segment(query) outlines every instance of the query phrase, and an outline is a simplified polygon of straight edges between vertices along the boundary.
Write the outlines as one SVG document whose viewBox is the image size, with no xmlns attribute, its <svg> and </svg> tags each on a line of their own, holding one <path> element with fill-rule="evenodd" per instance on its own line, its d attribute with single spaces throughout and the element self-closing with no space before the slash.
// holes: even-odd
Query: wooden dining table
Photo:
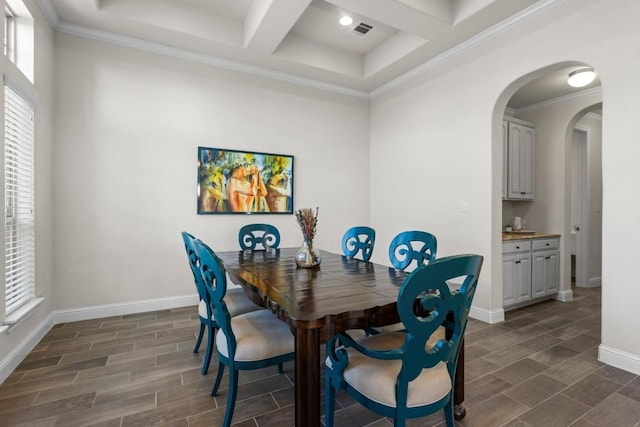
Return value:
<svg viewBox="0 0 640 427">
<path fill-rule="evenodd" d="M 296 248 L 263 251 L 238 251 L 216 252 L 232 280 L 243 287 L 247 296 L 257 304 L 268 308 L 280 319 L 288 324 L 295 337 L 295 427 L 320 427 L 321 416 L 320 385 L 321 345 L 335 334 L 346 330 L 389 325 L 399 322 L 396 303 L 400 288 L 408 274 L 383 265 L 367 262 L 321 250 L 322 260 L 320 265 L 311 269 L 297 267 L 294 258 Z M 456 419 L 464 418 L 464 344 L 461 350 L 456 373 L 454 399 Z"/>
</svg>

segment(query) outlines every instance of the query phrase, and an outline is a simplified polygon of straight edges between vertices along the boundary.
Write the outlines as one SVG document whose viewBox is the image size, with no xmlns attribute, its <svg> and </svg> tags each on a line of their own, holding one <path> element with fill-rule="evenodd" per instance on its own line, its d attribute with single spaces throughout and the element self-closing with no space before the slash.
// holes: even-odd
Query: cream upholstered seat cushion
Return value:
<svg viewBox="0 0 640 427">
<path fill-rule="evenodd" d="M 231 317 L 262 309 L 258 305 L 254 304 L 247 296 L 242 288 L 228 288 L 224 300 Z M 201 300 L 198 307 L 198 310 L 200 317 L 207 319 L 206 301 Z M 215 320 L 213 313 L 212 314 L 212 319 Z"/>
<path fill-rule="evenodd" d="M 261 360 L 294 352 L 294 337 L 287 325 L 270 312 L 266 310 L 258 310 L 231 318 L 231 326 L 236 338 L 236 346 L 235 361 L 250 361 Z M 216 345 L 219 353 L 229 358 L 226 337 L 223 331 L 219 330 L 216 335 Z"/>
<path fill-rule="evenodd" d="M 439 339 L 445 339 L 445 335 L 446 333 L 445 329 L 442 325 L 432 334 L 427 342 L 427 346 L 428 348 L 432 347 L 436 344 Z M 404 324 L 400 322 L 395 324 L 376 328 L 375 329 L 382 333 L 401 331 L 404 330 Z"/>
<path fill-rule="evenodd" d="M 344 380 L 352 387 L 371 400 L 392 407 L 396 406 L 395 388 L 396 380 L 402 366 L 402 360 L 379 360 L 368 357 L 350 347 L 347 351 L 349 356 L 349 363 L 344 372 Z M 414 407 L 429 404 L 439 400 L 451 391 L 451 381 L 447 370 L 446 363 L 442 362 L 429 369 L 423 369 L 421 374 L 414 380 L 409 383 L 408 389 L 407 406 Z M 403 332 L 391 332 L 383 334 L 370 336 L 358 341 L 364 346 L 376 350 L 386 350 L 400 347 L 406 336 Z M 425 346 L 428 348 L 437 343 L 438 330 Z M 327 366 L 331 367 L 331 362 L 328 357 L 326 361 Z"/>
</svg>

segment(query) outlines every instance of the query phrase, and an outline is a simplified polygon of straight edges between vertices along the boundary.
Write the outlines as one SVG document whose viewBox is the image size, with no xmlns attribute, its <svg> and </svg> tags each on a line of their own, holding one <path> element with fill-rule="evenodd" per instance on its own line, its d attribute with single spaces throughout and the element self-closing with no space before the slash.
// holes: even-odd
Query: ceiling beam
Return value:
<svg viewBox="0 0 640 427">
<path fill-rule="evenodd" d="M 416 36 L 429 40 L 451 29 L 452 14 L 446 0 L 437 0 L 430 2 L 432 7 L 428 7 L 428 3 L 423 1 L 409 0 L 369 0 L 365 2 L 360 0 L 325 0 L 338 7 L 350 12 L 381 22 L 398 30 L 407 32 Z"/>
<path fill-rule="evenodd" d="M 249 50 L 263 52 L 267 54 L 273 53 L 309 5 L 312 0 L 254 0 L 250 9 L 245 17 L 244 28 L 244 40 L 245 48 Z"/>
</svg>

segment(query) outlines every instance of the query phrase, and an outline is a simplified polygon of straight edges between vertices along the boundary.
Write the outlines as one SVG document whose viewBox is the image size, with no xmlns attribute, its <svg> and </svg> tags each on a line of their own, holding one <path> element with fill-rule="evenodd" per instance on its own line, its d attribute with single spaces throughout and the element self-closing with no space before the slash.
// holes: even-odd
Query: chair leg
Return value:
<svg viewBox="0 0 640 427">
<path fill-rule="evenodd" d="M 281 375 L 284 372 L 283 365 L 284 364 L 280 363 L 278 365 L 278 371 Z"/>
<path fill-rule="evenodd" d="M 223 427 L 230 427 L 233 415 L 237 395 L 238 383 L 238 371 L 236 370 L 230 369 L 229 380 L 229 384 L 227 404 L 224 421 L 223 423 Z"/>
<path fill-rule="evenodd" d="M 225 366 L 222 362 L 219 362 L 217 374 L 215 383 L 211 393 L 211 396 L 216 396 L 218 392 L 218 389 L 220 385 L 222 379 Z"/>
<path fill-rule="evenodd" d="M 447 427 L 453 427 L 455 426 L 454 415 L 454 402 L 453 395 L 450 400 L 444 407 L 445 418 Z"/>
<path fill-rule="evenodd" d="M 325 427 L 333 427 L 334 423 L 335 397 L 335 390 L 331 384 L 330 378 L 326 377 L 325 380 Z"/>
<path fill-rule="evenodd" d="M 201 372 L 204 376 L 208 371 L 212 355 L 213 349 L 213 342 L 215 334 L 215 328 L 209 325 L 208 328 L 208 338 L 206 351 L 204 359 L 203 366 Z"/>
<path fill-rule="evenodd" d="M 204 323 L 201 323 L 199 332 L 196 344 L 194 349 L 193 352 L 196 353 L 199 351 L 199 348 L 202 341 L 204 335 L 204 331 L 205 327 Z"/>
<path fill-rule="evenodd" d="M 403 417 L 399 417 L 397 414 L 397 408 L 396 411 L 396 416 L 394 419 L 394 427 L 405 427 L 406 423 L 406 419 Z"/>
</svg>

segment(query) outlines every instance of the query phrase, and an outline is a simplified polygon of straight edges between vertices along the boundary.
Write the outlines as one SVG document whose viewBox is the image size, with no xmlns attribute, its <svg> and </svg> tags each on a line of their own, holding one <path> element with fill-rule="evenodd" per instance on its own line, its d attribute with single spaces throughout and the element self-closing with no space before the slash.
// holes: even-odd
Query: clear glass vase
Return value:
<svg viewBox="0 0 640 427">
<path fill-rule="evenodd" d="M 297 252 L 295 256 L 295 261 L 298 267 L 305 268 L 310 268 L 315 267 L 319 265 L 321 261 L 321 256 L 320 252 L 313 247 L 313 242 L 308 242 L 305 240 L 303 244 Z"/>
</svg>

